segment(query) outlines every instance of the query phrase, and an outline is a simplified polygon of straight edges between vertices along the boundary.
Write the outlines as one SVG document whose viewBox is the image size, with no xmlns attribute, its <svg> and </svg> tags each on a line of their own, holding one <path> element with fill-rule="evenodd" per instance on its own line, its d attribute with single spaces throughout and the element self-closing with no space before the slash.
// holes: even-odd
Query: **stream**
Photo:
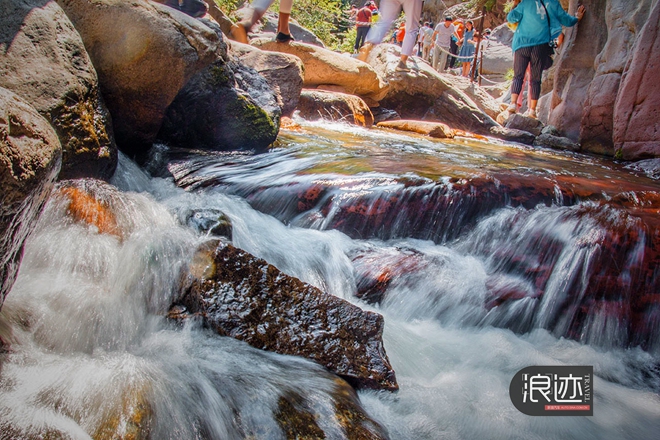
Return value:
<svg viewBox="0 0 660 440">
<path fill-rule="evenodd" d="M 301 125 L 282 131 L 274 148 L 265 154 L 176 151 L 158 145 L 144 170 L 123 155 L 112 182 L 121 192 L 116 214 L 121 239 L 71 219 L 60 199 L 51 198 L 26 246 L 19 276 L 0 313 L 0 334 L 11 334 L 11 352 L 0 356 L 0 438 L 123 438 L 192 439 L 287 438 L 276 418 L 279 397 L 288 393 L 304 395 L 327 439 L 348 438 L 334 418 L 334 377 L 312 361 L 257 350 L 238 340 L 215 336 L 192 321 L 179 328 L 164 317 L 175 296 L 179 272 L 207 237 L 189 224 L 192 213 L 222 211 L 232 220 L 234 245 L 262 258 L 282 271 L 385 318 L 384 345 L 400 386 L 399 392 L 362 390 L 357 393 L 367 414 L 384 427 L 391 439 L 652 439 L 660 433 L 660 220 L 660 183 L 616 163 L 582 155 L 474 139 L 441 140 L 380 129 L 368 130 L 346 124 L 296 121 Z M 509 399 L 509 383 L 517 371 L 531 365 L 588 365 L 594 368 L 594 415 L 590 417 L 531 417 L 518 412 Z M 387 283 L 376 289 L 368 279 L 386 276 Z M 141 417 L 150 418 L 147 432 Z"/>
</svg>

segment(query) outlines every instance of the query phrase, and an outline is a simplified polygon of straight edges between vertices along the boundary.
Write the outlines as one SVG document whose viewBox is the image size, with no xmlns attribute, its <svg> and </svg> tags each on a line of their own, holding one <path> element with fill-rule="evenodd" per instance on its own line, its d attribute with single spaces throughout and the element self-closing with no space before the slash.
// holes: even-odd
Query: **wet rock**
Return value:
<svg viewBox="0 0 660 440">
<path fill-rule="evenodd" d="M 536 137 L 533 134 L 526 131 L 509 128 L 499 126 L 495 126 L 490 128 L 489 134 L 497 138 L 511 142 L 516 142 L 529 145 L 532 145 Z"/>
<path fill-rule="evenodd" d="M 346 381 L 336 377 L 334 391 L 331 396 L 335 406 L 335 417 L 347 440 L 388 439 L 385 429 L 369 417 L 362 407 L 354 390 Z M 314 409 L 314 402 L 299 394 L 289 393 L 279 398 L 276 419 L 283 431 L 286 438 L 326 438 L 325 432 L 320 425 L 319 415 Z"/>
<path fill-rule="evenodd" d="M 163 143 L 182 148 L 196 148 L 220 151 L 244 150 L 265 151 L 277 136 L 281 114 L 275 94 L 264 78 L 254 70 L 238 63 L 227 63 L 219 59 L 208 67 L 194 76 L 181 90 L 166 111 L 158 137 Z"/>
<path fill-rule="evenodd" d="M 404 275 L 422 271 L 427 268 L 429 264 L 419 252 L 409 248 L 383 249 L 370 248 L 357 251 L 350 256 L 355 272 L 357 288 L 356 296 L 369 304 L 381 303 L 385 297 L 387 290 L 393 281 Z"/>
<path fill-rule="evenodd" d="M 300 96 L 298 108 L 301 117 L 310 120 L 315 120 L 324 119 L 336 121 L 344 121 L 357 125 L 367 127 L 371 127 L 374 122 L 374 117 L 366 103 L 358 96 L 340 93 L 316 90 L 303 90 Z"/>
<path fill-rule="evenodd" d="M 624 72 L 614 111 L 614 133 L 613 137 L 616 150 L 620 150 L 624 159 L 629 160 L 635 160 L 660 156 L 660 90 L 657 86 L 657 79 L 655 74 L 660 64 L 660 4 L 656 3 L 634 46 L 628 70 Z"/>
<path fill-rule="evenodd" d="M 121 232 L 118 227 L 114 213 L 110 209 L 108 204 L 98 199 L 83 188 L 63 186 L 58 192 L 59 194 L 66 197 L 70 200 L 66 211 L 74 221 L 83 223 L 94 227 L 102 234 L 110 234 L 121 238 Z"/>
<path fill-rule="evenodd" d="M 409 131 L 427 135 L 436 138 L 454 138 L 454 131 L 447 125 L 442 123 L 422 121 L 402 120 L 398 120 L 396 121 L 387 121 L 378 123 L 378 127 L 388 128 L 405 131 Z"/>
<path fill-rule="evenodd" d="M 535 146 L 546 147 L 563 150 L 572 151 L 576 152 L 581 150 L 581 145 L 575 142 L 568 138 L 556 136 L 549 134 L 541 134 L 534 139 L 533 145 Z"/>
<path fill-rule="evenodd" d="M 510 129 L 514 129 L 524 131 L 531 133 L 535 136 L 539 136 L 541 133 L 543 128 L 543 124 L 538 120 L 534 118 L 527 117 L 518 113 L 513 113 L 515 114 L 510 115 L 506 121 L 505 127 Z"/>
<path fill-rule="evenodd" d="M 398 389 L 394 372 L 387 358 L 382 342 L 383 317 L 373 312 L 366 312 L 342 299 L 326 294 L 315 288 L 283 273 L 268 263 L 230 245 L 211 241 L 200 247 L 190 269 L 190 274 L 184 284 L 181 298 L 176 304 L 201 317 L 205 324 L 221 335 L 243 340 L 254 347 L 283 354 L 302 356 L 321 364 L 356 387 L 392 390 Z"/>
<path fill-rule="evenodd" d="M 187 212 L 179 214 L 182 223 L 186 224 L 195 230 L 198 234 L 205 234 L 213 236 L 224 237 L 230 240 L 232 239 L 232 226 L 230 218 L 220 210 L 216 209 L 200 209 L 198 210 L 191 210 Z"/>
<path fill-rule="evenodd" d="M 10 91 L 0 88 L 0 185 L 2 192 L 0 199 L 0 309 L 13 284 L 19 268 L 24 242 L 36 223 L 39 214 L 50 193 L 60 169 L 62 156 L 62 149 L 57 135 L 47 120 L 42 117 L 36 110 Z"/>
<path fill-rule="evenodd" d="M 304 88 L 314 88 L 318 86 L 333 85 L 342 87 L 341 92 L 360 96 L 373 97 L 378 97 L 386 86 L 379 76 L 372 67 L 356 59 L 336 53 L 327 49 L 304 43 L 294 42 L 287 44 L 282 44 L 269 40 L 261 40 L 253 41 L 253 44 L 263 50 L 287 53 L 299 57 L 303 62 L 305 71 L 304 78 Z"/>
<path fill-rule="evenodd" d="M 108 112 L 102 100 L 97 75 L 78 33 L 61 7 L 55 1 L 27 0 L 5 0 L 0 9 L 0 40 L 3 48 L 0 54 L 0 86 L 14 92 L 36 109 L 54 127 L 62 147 L 62 167 L 59 178 L 71 178 L 88 176 L 109 179 L 117 166 L 117 147 L 114 141 Z"/>
<path fill-rule="evenodd" d="M 182 88 L 196 73 L 207 67 L 218 58 L 226 56 L 226 46 L 214 31 L 197 20 L 181 12 L 163 5 L 147 1 L 129 2 L 119 2 L 108 0 L 83 1 L 77 0 L 59 0 L 60 4 L 72 21 L 80 34 L 98 75 L 104 99 L 112 115 L 113 125 L 118 144 L 122 150 L 132 156 L 143 154 L 151 147 L 161 126 L 166 110 Z"/>
<path fill-rule="evenodd" d="M 278 103 L 281 107 L 282 115 L 291 116 L 298 105 L 300 94 L 302 90 L 304 77 L 302 61 L 296 56 L 284 53 L 261 50 L 252 46 L 239 43 L 232 41 L 230 53 L 236 55 L 240 62 L 254 69 L 265 78 L 278 97 Z"/>
<path fill-rule="evenodd" d="M 660 179 L 660 158 L 641 160 L 630 164 L 626 166 L 626 168 L 642 172 L 646 174 L 649 177 L 657 180 Z"/>
<path fill-rule="evenodd" d="M 111 408 L 104 415 L 99 425 L 96 429 L 92 437 L 98 439 L 106 439 L 145 440 L 150 438 L 152 422 L 154 416 L 152 407 L 147 397 L 149 394 L 150 387 L 146 385 L 139 386 L 131 385 L 125 387 L 120 396 Z"/>
</svg>

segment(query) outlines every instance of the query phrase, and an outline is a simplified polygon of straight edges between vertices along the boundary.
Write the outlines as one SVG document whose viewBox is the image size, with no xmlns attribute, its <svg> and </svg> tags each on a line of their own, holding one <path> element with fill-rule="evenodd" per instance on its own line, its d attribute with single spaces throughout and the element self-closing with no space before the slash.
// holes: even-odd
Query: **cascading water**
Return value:
<svg viewBox="0 0 660 440">
<path fill-rule="evenodd" d="M 359 391 L 360 400 L 370 416 L 386 428 L 391 439 L 565 439 L 654 438 L 660 430 L 659 312 L 653 300 L 658 281 L 647 270 L 655 231 L 646 220 L 649 198 L 630 202 L 631 197 L 659 190 L 656 183 L 587 158 L 509 146 L 447 142 L 341 125 L 304 124 L 303 131 L 280 135 L 281 148 L 260 156 L 164 152 L 180 190 L 169 179 L 150 178 L 123 156 L 113 182 L 122 193 L 90 188 L 111 205 L 116 217 L 106 232 L 74 221 L 59 197 L 52 197 L 26 247 L 19 276 L 0 313 L 0 334 L 11 334 L 12 350 L 0 365 L 0 438 L 34 438 L 61 435 L 65 438 L 286 438 L 279 416 L 283 397 L 312 410 L 322 430 L 315 437 L 347 438 L 335 416 L 337 385 L 326 370 L 309 361 L 260 351 L 232 339 L 214 336 L 193 322 L 180 328 L 163 318 L 177 290 L 179 272 L 205 237 L 183 224 L 193 210 L 218 210 L 228 215 L 233 225 L 233 243 L 291 275 L 385 316 L 384 344 L 401 388 L 398 392 Z M 518 412 L 509 401 L 508 385 L 515 372 L 529 365 L 594 365 L 594 417 L 529 417 Z M 370 295 L 357 298 L 371 275 L 380 283 L 369 284 Z M 507 174 L 521 176 L 514 185 L 504 180 Z"/>
</svg>

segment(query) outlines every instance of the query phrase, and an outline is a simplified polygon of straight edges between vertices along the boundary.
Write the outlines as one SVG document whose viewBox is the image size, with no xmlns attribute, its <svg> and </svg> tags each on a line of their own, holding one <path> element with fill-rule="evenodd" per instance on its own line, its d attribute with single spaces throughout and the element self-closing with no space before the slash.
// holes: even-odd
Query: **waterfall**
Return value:
<svg viewBox="0 0 660 440">
<path fill-rule="evenodd" d="M 660 373 L 658 353 L 658 310 L 652 301 L 655 278 L 646 271 L 654 230 L 642 213 L 646 202 L 630 203 L 599 188 L 585 194 L 570 183 L 583 178 L 596 186 L 601 172 L 637 195 L 658 185 L 591 159 L 511 146 L 448 142 L 338 126 L 307 124 L 301 132 L 283 133 L 280 147 L 265 155 L 187 154 L 160 150 L 178 188 L 169 177 L 152 177 L 122 155 L 112 191 L 102 185 L 86 188 L 113 209 L 115 227 L 107 231 L 75 220 L 61 197 L 53 194 L 26 246 L 19 276 L 0 313 L 0 332 L 11 331 L 12 353 L 0 355 L 0 438 L 33 438 L 59 434 L 66 438 L 130 438 L 179 439 L 288 438 L 281 420 L 283 404 L 313 415 L 326 439 L 350 438 L 336 417 L 340 389 L 334 376 L 313 362 L 254 349 L 242 342 L 214 335 L 194 320 L 181 327 L 164 317 L 176 291 L 180 273 L 199 244 L 209 237 L 185 224 L 190 213 L 201 209 L 222 211 L 232 220 L 234 244 L 300 279 L 385 317 L 384 344 L 401 386 L 398 392 L 359 391 L 359 399 L 367 414 L 394 439 L 546 438 L 551 439 L 655 438 L 660 427 Z M 509 401 L 508 386 L 515 372 L 530 365 L 594 365 L 594 417 L 528 417 L 518 412 Z M 428 213 L 406 213 L 417 234 L 406 233 L 405 200 L 377 222 L 363 221 L 360 231 L 332 227 L 334 215 L 365 194 L 371 201 L 424 190 Z M 503 168 L 548 180 L 529 205 L 503 179 Z M 474 211 L 467 217 L 453 197 L 458 186 L 470 190 L 470 178 L 489 183 L 471 189 L 489 188 L 490 202 L 461 205 Z M 381 281 L 368 297 L 358 297 L 369 276 Z M 155 162 L 149 165 L 154 176 L 163 168 Z M 432 226 L 416 217 L 438 219 Z M 558 172 L 571 159 L 570 170 Z"/>
</svg>

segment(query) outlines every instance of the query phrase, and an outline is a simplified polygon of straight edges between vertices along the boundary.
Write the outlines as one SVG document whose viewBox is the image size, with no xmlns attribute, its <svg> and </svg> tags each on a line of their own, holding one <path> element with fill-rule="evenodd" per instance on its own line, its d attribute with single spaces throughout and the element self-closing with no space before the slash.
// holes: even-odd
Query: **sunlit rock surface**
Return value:
<svg viewBox="0 0 660 440">
<path fill-rule="evenodd" d="M 109 179 L 117 166 L 117 147 L 113 138 L 109 115 L 101 96 L 97 74 L 79 34 L 63 10 L 55 1 L 33 0 L 4 0 L 0 9 L 0 86 L 13 91 L 38 111 L 54 127 L 62 146 L 62 161 L 61 178 L 93 177 Z"/>
<path fill-rule="evenodd" d="M 303 90 L 300 96 L 300 100 L 297 108 L 300 112 L 300 116 L 308 120 L 312 120 L 325 119 L 337 121 L 343 121 L 357 125 L 367 127 L 371 127 L 375 121 L 372 112 L 362 99 L 357 96 L 342 93 L 317 90 Z"/>
<path fill-rule="evenodd" d="M 181 298 L 177 304 L 186 308 L 188 312 L 199 315 L 207 325 L 219 334 L 240 339 L 257 348 L 284 354 L 302 356 L 315 361 L 359 388 L 397 390 L 398 386 L 382 342 L 383 318 L 379 314 L 363 311 L 358 307 L 284 274 L 272 265 L 228 244 L 211 241 L 201 247 L 194 258 Z"/>
</svg>

